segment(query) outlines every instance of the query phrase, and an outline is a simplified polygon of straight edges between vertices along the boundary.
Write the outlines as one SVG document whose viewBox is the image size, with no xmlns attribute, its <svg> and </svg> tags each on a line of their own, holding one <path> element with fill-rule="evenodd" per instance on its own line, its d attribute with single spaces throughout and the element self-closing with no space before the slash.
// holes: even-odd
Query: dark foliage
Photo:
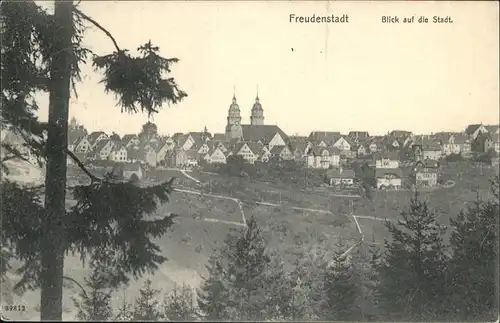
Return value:
<svg viewBox="0 0 500 323">
<path fill-rule="evenodd" d="M 120 105 L 123 111 L 134 113 L 139 112 L 156 113 L 163 103 L 169 102 L 176 104 L 188 95 L 178 88 L 177 84 L 173 78 L 163 78 L 163 74 L 171 73 L 171 65 L 180 61 L 176 58 L 164 58 L 158 55 L 159 48 L 155 46 L 150 41 L 136 49 L 140 52 L 140 57 L 132 57 L 125 51 L 120 51 L 107 55 L 94 58 L 93 64 L 96 70 L 104 70 L 105 76 L 101 82 L 105 85 L 105 91 L 114 93 L 118 96 Z"/>
<path fill-rule="evenodd" d="M 447 296 L 446 280 L 447 260 L 446 251 L 443 240 L 444 227 L 438 224 L 435 212 L 429 210 L 427 203 L 419 198 L 418 193 L 414 194 L 408 210 L 401 213 L 402 218 L 397 225 L 391 222 L 385 223 L 392 236 L 392 241 L 385 241 L 385 250 L 383 262 L 378 266 L 378 276 L 380 280 L 378 287 L 378 293 L 380 304 L 384 311 L 384 317 L 397 320 L 424 321 L 443 319 L 443 305 Z"/>
</svg>

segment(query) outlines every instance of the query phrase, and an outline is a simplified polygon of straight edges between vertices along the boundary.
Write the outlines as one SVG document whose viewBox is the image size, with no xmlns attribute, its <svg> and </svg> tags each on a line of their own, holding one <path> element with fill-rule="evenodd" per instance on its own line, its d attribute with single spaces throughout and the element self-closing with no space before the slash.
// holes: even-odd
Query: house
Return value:
<svg viewBox="0 0 500 323">
<path fill-rule="evenodd" d="M 235 147 L 233 151 L 235 156 L 236 155 L 242 156 L 243 160 L 248 163 L 252 164 L 258 159 L 258 155 L 260 150 L 257 145 L 253 145 L 252 143 L 247 143 L 243 142 L 235 145 Z M 259 145 L 260 148 L 263 145 Z"/>
<path fill-rule="evenodd" d="M 439 163 L 435 161 L 431 160 L 425 160 L 417 163 L 415 170 L 415 185 L 418 187 L 436 187 L 438 184 L 438 173 Z"/>
<path fill-rule="evenodd" d="M 87 136 L 87 139 L 90 144 L 91 144 L 91 148 L 94 149 L 99 141 L 107 139 L 109 139 L 107 134 L 101 131 L 96 131 L 98 132 L 93 132 Z"/>
<path fill-rule="evenodd" d="M 121 140 L 123 145 L 127 148 L 135 146 L 139 146 L 140 142 L 140 140 L 138 136 L 134 134 L 125 134 Z"/>
<path fill-rule="evenodd" d="M 166 156 L 169 151 L 173 151 L 175 148 L 175 144 L 174 140 L 170 137 L 158 145 L 159 149 L 158 148 L 156 152 L 157 158 L 157 163 L 160 164 L 164 164 Z"/>
<path fill-rule="evenodd" d="M 187 150 L 191 149 L 195 143 L 195 140 L 191 135 L 187 134 L 177 133 L 172 136 L 172 139 L 176 142 L 176 147 L 179 147 L 180 149 Z"/>
<path fill-rule="evenodd" d="M 123 170 L 123 175 L 122 175 L 125 179 L 132 180 L 133 180 L 135 176 L 138 180 L 142 180 L 143 176 L 142 166 L 138 163 L 134 163 L 130 164 L 126 163 L 121 166 Z"/>
<path fill-rule="evenodd" d="M 355 177 L 355 173 L 354 171 L 349 169 L 345 170 L 341 167 L 338 169 L 328 169 L 326 175 L 329 185 L 334 186 L 350 186 L 354 185 Z"/>
<path fill-rule="evenodd" d="M 362 143 L 352 146 L 357 150 L 355 150 L 357 158 L 358 157 L 360 157 L 368 155 L 371 153 L 370 149 L 368 145 L 364 143 Z"/>
<path fill-rule="evenodd" d="M 284 160 L 292 160 L 294 156 L 293 155 L 289 148 L 286 146 L 278 145 L 280 146 L 273 146 L 271 150 L 270 151 L 271 157 L 279 157 L 279 159 Z"/>
<path fill-rule="evenodd" d="M 439 160 L 442 156 L 442 150 L 438 143 L 430 142 L 426 143 L 422 146 L 422 159 Z"/>
<path fill-rule="evenodd" d="M 216 148 L 213 148 L 208 152 L 206 156 L 207 156 L 206 160 L 208 163 L 217 164 L 225 164 L 226 162 L 226 156 L 224 152 L 218 147 L 214 147 Z"/>
<path fill-rule="evenodd" d="M 87 137 L 80 137 L 75 140 L 71 145 L 68 145 L 68 149 L 73 152 L 78 153 L 87 153 L 91 151 L 92 150 L 92 146 L 90 142 L 88 141 Z"/>
<path fill-rule="evenodd" d="M 335 147 L 342 151 L 351 151 L 351 147 L 353 143 L 349 142 L 348 138 L 343 136 L 342 136 L 336 140 L 333 144 L 333 147 Z"/>
<path fill-rule="evenodd" d="M 87 135 L 87 131 L 82 127 L 84 126 L 80 126 L 78 127 L 70 127 L 68 131 L 68 141 L 67 139 L 68 145 L 68 150 L 72 151 L 73 153 L 75 150 L 74 144 L 78 139 L 85 138 Z"/>
<path fill-rule="evenodd" d="M 414 136 L 412 135 L 414 134 L 410 131 L 400 130 L 392 130 L 388 135 L 393 138 L 406 138 Z"/>
<path fill-rule="evenodd" d="M 106 160 L 110 156 L 112 149 L 114 145 L 112 141 L 108 139 L 102 139 L 97 141 L 96 145 L 94 145 L 93 152 L 94 158 L 100 160 Z"/>
<path fill-rule="evenodd" d="M 401 188 L 402 184 L 402 170 L 398 168 L 393 169 L 387 168 L 375 168 L 375 175 L 377 188 L 382 190 L 387 189 L 392 189 L 396 190 Z"/>
<path fill-rule="evenodd" d="M 188 157 L 186 151 L 182 149 L 178 148 L 175 148 L 177 149 L 167 151 L 165 158 L 165 163 L 167 166 L 174 167 L 182 167 L 188 164 Z"/>
<path fill-rule="evenodd" d="M 125 146 L 121 145 L 121 143 L 119 144 L 114 144 L 111 150 L 111 152 L 109 158 L 111 160 L 117 162 L 126 162 L 127 160 L 127 150 Z"/>
<path fill-rule="evenodd" d="M 466 157 L 470 157 L 472 152 L 471 147 L 471 141 L 468 136 L 467 136 L 463 134 L 458 134 L 454 136 L 454 144 L 458 146 L 459 151 L 462 156 Z"/>
<path fill-rule="evenodd" d="M 461 135 L 459 134 L 461 133 L 442 132 L 441 133 L 437 133 L 433 136 L 441 146 L 443 155 L 447 156 L 453 154 L 459 154 L 460 152 L 460 147 L 459 145 L 455 143 L 455 136 Z"/>
<path fill-rule="evenodd" d="M 190 150 L 186 150 L 186 165 L 189 166 L 197 166 L 199 161 L 202 157 L 197 151 L 196 149 L 188 149 Z"/>
<path fill-rule="evenodd" d="M 374 157 L 376 168 L 381 168 L 394 169 L 399 168 L 400 164 L 399 158 L 400 159 L 399 153 L 395 152 L 384 152 L 382 153 L 377 153 Z"/>
<path fill-rule="evenodd" d="M 465 133 L 469 138 L 470 140 L 474 140 L 481 134 L 488 133 L 488 131 L 486 127 L 481 124 L 474 124 L 470 125 L 466 128 Z"/>
<path fill-rule="evenodd" d="M 125 149 L 127 149 L 127 162 L 130 163 L 143 163 L 144 161 L 144 154 L 143 150 L 139 149 L 139 147 L 130 147 Z"/>
<path fill-rule="evenodd" d="M 310 168 L 322 168 L 326 169 L 331 167 L 336 167 L 340 166 L 340 150 L 334 147 L 330 147 L 314 146 L 308 151 L 306 166 Z"/>
<path fill-rule="evenodd" d="M 338 139 L 342 136 L 340 132 L 317 131 L 312 131 L 314 132 L 311 132 L 307 139 L 314 146 L 324 146 L 324 147 L 333 145 Z"/>
<path fill-rule="evenodd" d="M 266 146 L 270 149 L 275 146 L 283 146 L 288 145 L 289 139 L 287 135 L 276 125 L 241 125 L 242 129 L 242 140 L 246 142 L 257 142 L 262 144 Z"/>
<path fill-rule="evenodd" d="M 368 132 L 366 131 L 350 131 L 348 135 L 347 136 L 351 141 L 355 143 L 366 142 L 370 137 Z"/>
<path fill-rule="evenodd" d="M 292 152 L 294 160 L 297 162 L 304 162 L 307 157 L 308 150 L 312 147 L 312 143 L 307 140 L 307 138 L 303 137 L 305 138 L 294 138 L 290 140 L 290 148 Z"/>
</svg>

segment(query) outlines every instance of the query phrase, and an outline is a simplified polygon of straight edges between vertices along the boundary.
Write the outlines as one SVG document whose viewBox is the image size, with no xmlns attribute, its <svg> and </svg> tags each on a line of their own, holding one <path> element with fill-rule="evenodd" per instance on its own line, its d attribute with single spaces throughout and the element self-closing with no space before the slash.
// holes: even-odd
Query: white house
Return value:
<svg viewBox="0 0 500 323">
<path fill-rule="evenodd" d="M 330 167 L 330 166 L 337 167 L 340 165 L 340 150 L 334 147 L 330 147 L 314 146 L 309 151 L 307 157 L 306 166 L 310 168 L 322 168 L 326 169 Z"/>
<path fill-rule="evenodd" d="M 94 158 L 101 160 L 107 160 L 110 155 L 114 144 L 111 140 L 107 139 L 100 139 L 94 147 L 93 151 L 94 153 Z"/>
<path fill-rule="evenodd" d="M 387 152 L 383 153 L 380 153 L 375 156 L 375 162 L 376 168 L 380 168 L 393 169 L 399 168 L 400 163 L 399 158 L 399 154 L 396 152 Z"/>
<path fill-rule="evenodd" d="M 345 137 L 340 137 L 338 140 L 337 139 L 333 145 L 333 147 L 335 147 L 343 151 L 350 151 L 351 149 L 351 143 L 348 142 Z"/>
<path fill-rule="evenodd" d="M 401 188 L 402 184 L 402 171 L 398 168 L 394 169 L 384 168 L 377 168 L 375 171 L 376 182 L 377 184 L 377 189 L 392 189 L 396 190 Z"/>
<path fill-rule="evenodd" d="M 78 138 L 70 145 L 68 147 L 69 150 L 76 153 L 87 153 L 91 151 L 92 147 L 91 143 L 88 141 L 87 137 L 82 137 Z"/>
<path fill-rule="evenodd" d="M 225 164 L 226 162 L 226 156 L 224 152 L 218 147 L 215 147 L 207 154 L 208 158 L 207 157 L 207 162 L 214 164 L 218 164 L 217 163 L 221 164 Z"/>
<path fill-rule="evenodd" d="M 355 172 L 352 170 L 345 170 L 341 167 L 338 169 L 329 169 L 326 174 L 329 185 L 334 186 L 351 186 L 354 184 L 355 176 Z"/>
<path fill-rule="evenodd" d="M 258 152 L 259 151 L 255 152 L 249 147 L 249 144 L 245 143 L 240 143 L 234 148 L 235 155 L 243 156 L 242 157 L 245 161 L 246 162 L 252 164 L 257 160 L 258 156 Z"/>
<path fill-rule="evenodd" d="M 116 162 L 126 162 L 127 160 L 127 150 L 124 145 L 118 144 L 117 144 L 113 146 L 113 147 L 110 154 L 109 159 Z"/>
</svg>

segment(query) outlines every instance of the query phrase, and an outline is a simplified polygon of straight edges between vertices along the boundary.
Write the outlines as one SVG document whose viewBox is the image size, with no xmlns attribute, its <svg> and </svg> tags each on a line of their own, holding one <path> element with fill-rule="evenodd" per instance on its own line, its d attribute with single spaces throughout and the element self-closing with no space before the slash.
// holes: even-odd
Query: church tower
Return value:
<svg viewBox="0 0 500 323">
<path fill-rule="evenodd" d="M 257 93 L 254 105 L 253 106 L 251 112 L 251 118 L 250 116 L 251 125 L 264 125 L 264 120 L 263 109 L 259 98 L 258 91 L 257 89 Z"/>
<path fill-rule="evenodd" d="M 240 109 L 235 96 L 235 93 L 233 93 L 232 103 L 229 108 L 227 120 L 227 125 L 225 131 L 225 136 L 227 141 L 234 139 L 238 139 L 242 138 L 242 133 L 241 120 Z"/>
</svg>

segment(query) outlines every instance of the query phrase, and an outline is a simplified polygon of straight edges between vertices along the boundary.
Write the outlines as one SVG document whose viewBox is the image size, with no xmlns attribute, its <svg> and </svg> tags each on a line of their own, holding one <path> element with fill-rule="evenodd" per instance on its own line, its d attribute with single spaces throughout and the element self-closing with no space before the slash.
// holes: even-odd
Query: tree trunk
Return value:
<svg viewBox="0 0 500 323">
<path fill-rule="evenodd" d="M 66 180 L 67 167 L 65 150 L 67 146 L 68 113 L 70 94 L 70 80 L 71 70 L 70 61 L 72 53 L 72 34 L 73 28 L 72 13 L 73 5 L 72 1 L 55 1 L 54 15 L 55 19 L 54 40 L 54 55 L 51 68 L 51 75 L 49 103 L 48 134 L 46 153 L 46 184 L 45 200 L 46 218 L 44 222 L 44 238 L 42 242 L 41 297 L 41 320 L 62 320 L 62 304 L 64 256 L 64 249 L 65 243 L 63 218 L 65 214 Z"/>
</svg>

